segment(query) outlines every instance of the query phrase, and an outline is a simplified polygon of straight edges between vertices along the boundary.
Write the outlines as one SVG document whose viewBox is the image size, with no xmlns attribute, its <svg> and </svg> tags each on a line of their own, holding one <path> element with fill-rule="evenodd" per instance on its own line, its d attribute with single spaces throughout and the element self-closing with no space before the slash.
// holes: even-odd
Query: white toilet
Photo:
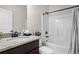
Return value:
<svg viewBox="0 0 79 59">
<path fill-rule="evenodd" d="M 53 54 L 53 50 L 50 48 L 45 46 L 41 46 L 39 49 L 39 53 L 44 54 Z"/>
<path fill-rule="evenodd" d="M 52 49 L 46 46 L 47 42 L 46 44 L 47 40 L 45 38 L 44 42 L 41 38 L 39 41 L 39 53 L 42 54 L 53 54 L 54 52 Z M 43 45 L 44 44 L 46 45 Z"/>
</svg>

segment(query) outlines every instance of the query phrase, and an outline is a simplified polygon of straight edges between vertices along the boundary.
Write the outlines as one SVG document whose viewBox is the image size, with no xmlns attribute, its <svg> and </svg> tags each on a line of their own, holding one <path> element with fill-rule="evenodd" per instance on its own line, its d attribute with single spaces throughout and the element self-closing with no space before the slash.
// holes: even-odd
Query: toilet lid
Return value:
<svg viewBox="0 0 79 59">
<path fill-rule="evenodd" d="M 43 53 L 53 53 L 53 50 L 51 48 L 44 46 L 42 46 L 42 48 L 41 46 L 39 50 Z"/>
</svg>

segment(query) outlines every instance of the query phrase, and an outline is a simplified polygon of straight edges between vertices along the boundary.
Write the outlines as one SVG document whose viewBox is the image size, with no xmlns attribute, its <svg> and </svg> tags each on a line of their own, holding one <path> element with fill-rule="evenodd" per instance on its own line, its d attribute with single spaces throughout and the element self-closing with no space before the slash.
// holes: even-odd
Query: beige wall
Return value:
<svg viewBox="0 0 79 59">
<path fill-rule="evenodd" d="M 28 28 L 31 32 L 40 31 L 41 31 L 41 15 L 44 11 L 45 12 L 49 10 L 49 6 L 45 5 L 46 6 L 42 5 L 28 5 L 27 8 L 27 30 Z"/>
<path fill-rule="evenodd" d="M 27 12 L 27 6 L 21 5 L 0 5 L 0 8 L 2 8 L 10 10 L 13 12 L 13 30 L 18 30 L 25 29 L 25 22 L 26 24 L 25 20 L 26 22 Z"/>
</svg>

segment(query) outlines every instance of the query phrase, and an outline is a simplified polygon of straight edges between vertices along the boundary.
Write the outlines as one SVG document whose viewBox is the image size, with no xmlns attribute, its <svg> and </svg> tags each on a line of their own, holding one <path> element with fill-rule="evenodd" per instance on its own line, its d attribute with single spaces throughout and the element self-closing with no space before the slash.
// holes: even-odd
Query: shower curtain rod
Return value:
<svg viewBox="0 0 79 59">
<path fill-rule="evenodd" d="M 79 5 L 75 5 L 77 6 L 74 6 L 66 8 L 53 11 L 49 12 L 46 12 L 42 14 L 44 15 L 56 12 L 62 11 L 70 9 L 77 7 L 79 7 Z"/>
</svg>

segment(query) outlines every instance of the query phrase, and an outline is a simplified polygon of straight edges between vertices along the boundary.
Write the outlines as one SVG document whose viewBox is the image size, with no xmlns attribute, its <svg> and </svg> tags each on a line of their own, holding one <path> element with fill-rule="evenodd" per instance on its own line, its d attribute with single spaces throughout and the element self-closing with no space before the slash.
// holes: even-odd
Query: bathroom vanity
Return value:
<svg viewBox="0 0 79 59">
<path fill-rule="evenodd" d="M 13 22 L 16 17 L 12 17 L 15 16 L 13 15 L 17 13 L 12 11 L 13 10 L 9 10 L 6 8 L 0 8 L 0 30 L 1 34 L 0 32 L 1 35 L 0 35 L 2 39 L 0 39 L 0 51 L 1 54 L 37 54 L 39 51 L 38 47 L 39 49 L 39 37 L 37 36 L 32 36 L 30 33 L 28 36 L 24 36 L 22 35 L 24 34 L 20 32 L 23 32 L 24 31 L 20 31 L 25 29 L 22 29 L 27 27 L 23 25 L 25 25 L 25 22 L 27 22 L 26 19 L 26 13 L 25 14 L 21 14 L 24 15 L 20 18 L 22 19 L 18 18 L 23 21 L 18 21 L 20 20 L 16 19 L 16 22 Z M 16 27 L 18 31 L 15 31 L 14 32 L 15 28 L 14 26 L 13 28 L 13 25 L 16 26 Z M 21 33 L 19 34 L 23 34 L 21 35 L 23 36 L 18 37 L 16 37 L 20 35 L 18 34 Z M 21 16 L 21 15 L 17 14 L 18 15 L 17 18 Z M 21 11 L 22 12 L 20 9 L 18 13 Z M 8 38 L 4 38 L 5 37 L 10 37 Z M 25 9 L 24 5 L 23 8 L 24 9 Z M 25 11 L 22 13 L 27 12 Z M 17 25 L 18 26 L 15 25 L 16 23 Z M 18 6 L 17 8 L 19 8 Z M 19 32 L 19 33 L 16 33 L 18 32 Z"/>
<path fill-rule="evenodd" d="M 38 54 L 39 52 L 39 37 L 35 36 L 31 36 L 27 37 L 21 37 L 13 38 L 9 38 L 1 39 L 0 42 L 0 53 L 3 54 Z"/>
</svg>

